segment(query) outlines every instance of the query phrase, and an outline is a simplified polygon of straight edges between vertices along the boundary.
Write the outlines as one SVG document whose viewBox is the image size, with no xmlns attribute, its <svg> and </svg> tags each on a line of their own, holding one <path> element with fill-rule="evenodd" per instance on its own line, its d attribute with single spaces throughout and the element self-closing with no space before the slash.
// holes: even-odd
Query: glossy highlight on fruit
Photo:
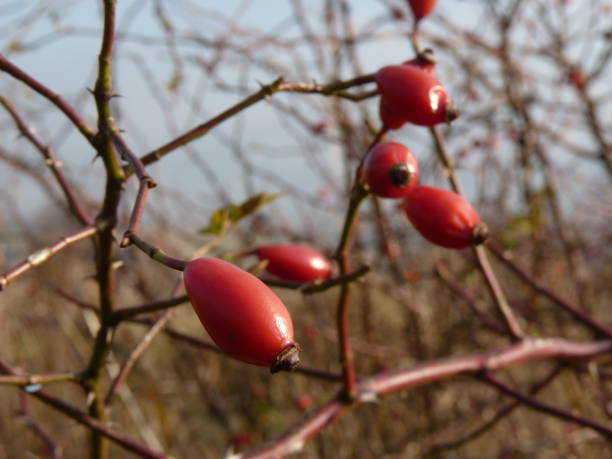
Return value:
<svg viewBox="0 0 612 459">
<path fill-rule="evenodd" d="M 437 0 L 408 0 L 409 5 L 417 22 L 431 13 L 436 6 Z"/>
<path fill-rule="evenodd" d="M 226 261 L 213 258 L 199 258 L 188 263 L 184 271 L 184 282 L 188 297 L 201 322 L 214 342 L 228 355 L 246 363 L 263 366 L 269 366 L 272 372 L 292 369 L 299 362 L 297 346 L 294 342 L 294 334 L 292 320 L 285 306 L 272 290 L 255 276 Z"/>
<path fill-rule="evenodd" d="M 324 256 L 318 252 L 306 246 L 294 244 L 278 244 L 259 247 L 256 251 L 257 256 L 262 260 L 266 260 L 268 262 L 265 269 L 270 273 L 284 280 L 303 283 L 311 282 L 320 279 L 325 280 L 331 276 L 331 262 Z"/>
<path fill-rule="evenodd" d="M 409 220 L 421 235 L 433 243 L 448 248 L 460 249 L 479 244 L 485 241 L 488 234 L 486 225 L 482 223 L 478 215 L 469 202 L 459 195 L 451 191 L 428 186 L 415 186 L 412 190 L 404 199 L 402 206 Z"/>
<path fill-rule="evenodd" d="M 384 106 L 386 120 L 394 119 L 393 124 L 398 125 L 400 119 L 420 126 L 431 126 L 441 123 L 448 122 L 457 117 L 456 111 L 452 105 L 444 87 L 431 71 L 422 69 L 415 65 L 392 65 L 381 68 L 377 73 L 375 78 L 381 98 L 380 102 L 382 108 Z"/>
<path fill-rule="evenodd" d="M 403 145 L 395 142 L 386 142 L 375 145 L 368 154 L 364 163 L 364 170 L 365 180 L 369 187 L 370 191 L 378 196 L 386 198 L 398 198 L 404 196 L 415 186 L 418 181 L 419 173 L 418 163 L 412 151 Z"/>
</svg>

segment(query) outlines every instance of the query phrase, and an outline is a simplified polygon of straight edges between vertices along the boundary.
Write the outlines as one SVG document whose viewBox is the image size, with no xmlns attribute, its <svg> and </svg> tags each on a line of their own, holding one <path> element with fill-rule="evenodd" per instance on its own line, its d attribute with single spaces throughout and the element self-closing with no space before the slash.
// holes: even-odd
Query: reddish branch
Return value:
<svg viewBox="0 0 612 459">
<path fill-rule="evenodd" d="M 281 457 L 301 450 L 307 441 L 321 431 L 329 424 L 347 412 L 364 403 L 376 401 L 380 396 L 467 374 L 477 375 L 485 372 L 490 373 L 526 361 L 552 358 L 588 360 L 612 352 L 612 340 L 584 343 L 573 342 L 561 339 L 527 339 L 504 349 L 474 354 L 468 356 L 427 362 L 402 370 L 390 371 L 357 382 L 357 396 L 351 404 L 345 404 L 342 392 L 317 409 L 274 441 L 269 444 L 245 454 L 244 458 L 270 458 Z M 601 429 L 599 424 L 554 407 L 554 414 L 574 423 L 588 427 L 607 437 L 612 438 L 609 429 Z M 521 400 L 531 405 L 532 399 Z"/>
<path fill-rule="evenodd" d="M 95 130 L 84 120 L 80 116 L 73 107 L 60 96 L 26 73 L 6 59 L 4 55 L 0 54 L 0 70 L 8 73 L 28 86 L 36 92 L 46 98 L 68 117 L 71 121 L 86 138 L 90 143 L 94 144 L 95 134 Z"/>
<path fill-rule="evenodd" d="M 358 217 L 359 208 L 364 199 L 369 195 L 362 181 L 362 163 L 372 147 L 382 140 L 388 130 L 384 126 L 376 135 L 366 152 L 362 155 L 362 159 L 356 170 L 354 181 L 339 243 L 336 253 L 341 276 L 346 275 L 350 269 L 350 252 L 352 240 Z M 337 308 L 336 317 L 340 360 L 344 382 L 344 396 L 346 400 L 352 400 L 356 395 L 356 378 L 350 336 L 350 319 L 349 315 L 350 305 L 351 283 L 344 283 L 341 287 Z"/>
</svg>

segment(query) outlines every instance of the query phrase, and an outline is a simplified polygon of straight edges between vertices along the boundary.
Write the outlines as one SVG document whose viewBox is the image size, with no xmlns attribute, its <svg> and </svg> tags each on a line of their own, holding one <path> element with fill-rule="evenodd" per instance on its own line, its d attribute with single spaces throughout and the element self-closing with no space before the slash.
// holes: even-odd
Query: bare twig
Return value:
<svg viewBox="0 0 612 459">
<path fill-rule="evenodd" d="M 68 117 L 71 121 L 92 145 L 95 143 L 95 130 L 84 120 L 80 116 L 73 107 L 60 96 L 26 73 L 6 59 L 4 55 L 0 54 L 0 70 L 8 73 L 28 86 L 36 92 L 46 98 Z"/>
<path fill-rule="evenodd" d="M 0 102 L 9 113 L 16 125 L 20 133 L 32 143 L 45 159 L 47 165 L 53 173 L 65 196 L 71 211 L 75 216 L 83 225 L 88 226 L 94 224 L 93 220 L 88 214 L 77 197 L 77 193 L 62 171 L 62 163 L 57 159 L 53 150 L 50 146 L 43 144 L 35 135 L 33 129 L 28 126 L 23 118 L 19 115 L 11 102 L 4 97 L 0 96 Z"/>
<path fill-rule="evenodd" d="M 514 339 L 520 339 L 525 336 L 523 331 L 509 304 L 496 276 L 491 266 L 485 251 L 481 244 L 472 248 L 477 257 L 478 265 L 485 280 L 488 288 L 504 318 L 509 332 Z M 430 130 L 437 147 L 438 156 L 445 169 L 445 172 L 455 192 L 461 195 L 463 194 L 462 189 L 453 164 L 447 149 L 443 134 L 438 126 L 433 126 Z"/>
<path fill-rule="evenodd" d="M 531 396 L 518 391 L 504 383 L 490 373 L 485 373 L 482 377 L 483 380 L 500 391 L 516 399 L 526 406 L 531 408 L 559 418 L 566 421 L 590 428 L 607 438 L 612 438 L 612 429 L 602 424 L 582 416 L 575 415 L 570 412 L 544 403 L 536 399 Z"/>
<path fill-rule="evenodd" d="M 72 234 L 64 237 L 54 244 L 39 250 L 33 253 L 22 262 L 0 275 L 0 291 L 4 289 L 9 283 L 33 268 L 42 264 L 61 251 L 73 244 L 80 241 L 95 236 L 99 231 L 99 227 L 95 226 L 87 226 Z"/>
<path fill-rule="evenodd" d="M 487 247 L 493 254 L 500 261 L 514 273 L 524 282 L 536 291 L 549 299 L 570 314 L 576 319 L 595 331 L 600 335 L 608 338 L 612 337 L 612 328 L 600 323 L 576 305 L 564 299 L 549 289 L 545 287 L 535 279 L 525 270 L 519 266 L 494 242 L 488 242 Z"/>
<path fill-rule="evenodd" d="M 147 165 L 157 161 L 167 154 L 188 143 L 207 134 L 210 130 L 254 104 L 278 92 L 295 92 L 328 95 L 338 94 L 343 97 L 352 99 L 356 101 L 373 96 L 375 92 L 356 96 L 345 94 L 342 90 L 355 86 L 369 83 L 374 81 L 374 75 L 365 75 L 350 80 L 332 83 L 327 85 L 322 85 L 314 83 L 284 82 L 283 76 L 278 78 L 270 84 L 264 86 L 258 91 L 245 99 L 204 123 L 199 125 L 168 143 L 145 155 L 141 159 L 143 164 Z"/>
</svg>

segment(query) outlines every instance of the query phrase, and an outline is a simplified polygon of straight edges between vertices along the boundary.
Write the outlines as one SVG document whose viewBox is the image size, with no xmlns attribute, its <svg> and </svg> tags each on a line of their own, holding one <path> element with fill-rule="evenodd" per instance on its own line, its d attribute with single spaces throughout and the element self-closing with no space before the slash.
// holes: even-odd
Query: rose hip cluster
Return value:
<svg viewBox="0 0 612 459">
<path fill-rule="evenodd" d="M 363 169 L 364 179 L 371 193 L 384 198 L 403 198 L 402 207 L 411 223 L 421 235 L 433 243 L 448 248 L 459 249 L 482 243 L 486 239 L 487 231 L 473 207 L 461 196 L 451 191 L 428 186 L 418 185 L 419 173 L 418 163 L 412 151 L 403 145 L 395 142 L 385 142 L 375 145 L 369 152 L 365 160 Z"/>
<path fill-rule="evenodd" d="M 270 367 L 271 372 L 293 369 L 299 362 L 299 346 L 295 343 L 291 316 L 282 302 L 270 288 L 257 277 L 229 262 L 213 258 L 199 258 L 188 263 L 184 271 L 184 282 L 188 297 L 204 327 L 218 347 L 233 358 L 251 364 Z M 460 249 L 485 241 L 486 228 L 471 205 L 460 196 L 450 191 L 419 185 L 419 165 L 411 150 L 398 142 L 377 143 L 368 153 L 363 165 L 363 179 L 370 192 L 383 198 L 402 198 L 404 211 L 414 227 L 428 240 L 443 247 Z M 407 123 L 423 126 L 429 126 L 452 121 L 458 115 L 443 86 L 437 78 L 435 64 L 430 52 L 425 51 L 404 64 L 384 67 L 377 72 L 376 81 L 380 96 L 380 116 L 385 129 L 398 129 Z M 242 255 L 256 255 L 269 273 L 287 282 L 308 283 L 329 279 L 331 275 L 331 261 L 307 246 L 291 244 L 278 244 L 259 247 Z M 432 12 L 436 0 L 408 0 L 416 23 Z"/>
<path fill-rule="evenodd" d="M 418 163 L 411 150 L 399 143 L 388 142 L 375 145 L 365 159 L 363 169 L 364 181 L 372 193 L 383 198 L 403 198 L 402 207 L 411 223 L 421 235 L 433 243 L 448 248 L 459 249 L 482 243 L 487 238 L 487 228 L 471 205 L 461 196 L 448 190 L 418 185 L 419 175 Z M 458 116 L 458 112 L 449 98 L 445 88 L 436 76 L 435 60 L 430 50 L 425 50 L 412 59 L 400 65 L 392 65 L 381 68 L 375 78 L 380 97 L 379 108 L 380 117 L 385 129 L 398 129 L 407 123 L 430 127 L 453 120 Z M 432 12 L 436 1 L 409 0 L 416 22 Z"/>
</svg>

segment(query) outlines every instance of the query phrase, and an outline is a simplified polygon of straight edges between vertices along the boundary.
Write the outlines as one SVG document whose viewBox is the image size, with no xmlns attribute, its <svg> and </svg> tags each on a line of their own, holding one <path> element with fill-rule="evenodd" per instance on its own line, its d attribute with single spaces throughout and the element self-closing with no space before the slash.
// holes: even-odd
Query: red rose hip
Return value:
<svg viewBox="0 0 612 459">
<path fill-rule="evenodd" d="M 265 269 L 270 273 L 275 275 L 284 280 L 303 283 L 310 282 L 320 279 L 328 279 L 331 274 L 331 263 L 328 259 L 318 252 L 306 246 L 294 244 L 279 244 L 260 247 L 256 251 L 257 256 L 262 260 L 266 260 L 268 263 Z"/>
<path fill-rule="evenodd" d="M 433 243 L 448 248 L 460 249 L 479 244 L 485 241 L 488 233 L 486 225 L 482 223 L 478 215 L 471 205 L 461 196 L 451 191 L 428 186 L 415 186 L 412 190 L 404 199 L 403 208 L 409 220 L 421 235 Z"/>
<path fill-rule="evenodd" d="M 431 13 L 436 6 L 437 0 L 408 0 L 409 5 L 417 22 Z"/>
<path fill-rule="evenodd" d="M 431 69 L 426 70 L 415 65 L 392 65 L 381 68 L 377 73 L 375 78 L 381 98 L 381 104 L 386 112 L 387 118 L 396 120 L 394 124 L 398 124 L 397 119 L 402 119 L 417 125 L 430 126 L 451 121 L 457 117 L 457 112 L 450 100 L 444 87 L 432 73 Z"/>
<path fill-rule="evenodd" d="M 212 258 L 199 258 L 188 263 L 184 271 L 184 282 L 188 297 L 201 322 L 214 342 L 231 357 L 250 364 L 270 367 L 271 372 L 291 369 L 299 363 L 298 346 L 294 343 L 292 319 L 284 305 L 274 292 L 255 276 L 226 261 Z"/>
<path fill-rule="evenodd" d="M 411 150 L 401 144 L 393 142 L 378 143 L 369 153 L 364 163 L 364 175 L 371 192 L 381 197 L 388 198 L 398 198 L 406 195 L 416 184 L 418 180 L 419 172 L 417 160 Z"/>
</svg>

